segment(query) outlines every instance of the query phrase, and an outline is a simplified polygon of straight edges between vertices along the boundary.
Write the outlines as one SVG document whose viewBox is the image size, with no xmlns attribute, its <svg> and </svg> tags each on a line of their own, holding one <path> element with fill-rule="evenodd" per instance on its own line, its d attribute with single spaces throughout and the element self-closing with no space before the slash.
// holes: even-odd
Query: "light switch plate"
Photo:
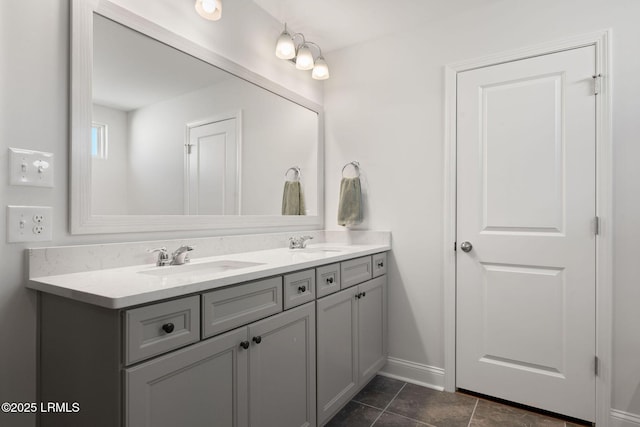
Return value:
<svg viewBox="0 0 640 427">
<path fill-rule="evenodd" d="M 7 240 L 9 243 L 28 242 L 43 242 L 52 240 L 52 207 L 30 206 L 7 206 Z"/>
<path fill-rule="evenodd" d="M 53 187 L 54 157 L 52 153 L 15 148 L 9 148 L 10 154 L 10 164 L 9 168 L 10 180 L 10 185 L 36 186 L 45 187 Z"/>
</svg>

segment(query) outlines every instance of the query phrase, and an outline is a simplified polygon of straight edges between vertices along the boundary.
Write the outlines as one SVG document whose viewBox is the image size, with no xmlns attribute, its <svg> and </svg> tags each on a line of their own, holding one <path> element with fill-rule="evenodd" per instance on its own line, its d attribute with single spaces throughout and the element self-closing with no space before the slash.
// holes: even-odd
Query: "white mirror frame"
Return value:
<svg viewBox="0 0 640 427">
<path fill-rule="evenodd" d="M 71 114 L 70 229 L 72 234 L 88 234 L 169 231 L 231 229 L 236 230 L 285 229 L 323 229 L 324 196 L 323 179 L 324 163 L 324 114 L 321 106 L 221 56 L 107 0 L 71 0 L 71 69 L 70 90 Z M 317 214 L 307 216 L 249 215 L 93 215 L 91 207 L 92 194 L 90 145 L 84 142 L 90 140 L 92 113 L 93 18 L 94 12 L 204 61 L 313 111 L 318 114 L 317 171 Z"/>
</svg>

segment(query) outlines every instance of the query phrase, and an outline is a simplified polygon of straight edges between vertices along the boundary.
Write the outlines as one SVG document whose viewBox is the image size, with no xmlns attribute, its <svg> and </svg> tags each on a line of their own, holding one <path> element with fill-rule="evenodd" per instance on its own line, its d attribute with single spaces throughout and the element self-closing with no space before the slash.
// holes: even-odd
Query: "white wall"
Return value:
<svg viewBox="0 0 640 427">
<path fill-rule="evenodd" d="M 95 104 L 93 104 L 93 121 L 107 125 L 107 158 L 92 158 L 92 200 L 91 204 L 94 214 L 110 215 L 115 214 L 128 214 L 127 205 L 128 159 L 128 137 L 127 133 L 128 125 L 127 112 Z"/>
<path fill-rule="evenodd" d="M 393 256 L 390 270 L 389 305 L 390 356 L 437 368 L 443 368 L 443 295 L 442 276 L 443 212 L 444 66 L 450 63 L 608 28 L 613 28 L 614 108 L 615 287 L 614 378 L 613 407 L 624 412 L 640 414 L 640 320 L 639 251 L 634 245 L 640 238 L 640 169 L 636 166 L 640 155 L 640 119 L 640 57 L 638 53 L 640 2 L 633 0 L 598 1 L 594 0 L 506 0 L 456 17 L 325 55 L 332 68 L 332 78 L 325 83 L 326 138 L 326 227 L 334 229 L 340 167 L 351 159 L 359 159 L 369 183 L 369 216 L 366 226 L 373 229 L 390 229 L 393 234 Z"/>
<path fill-rule="evenodd" d="M 35 400 L 36 358 L 36 301 L 34 293 L 24 288 L 25 274 L 24 249 L 30 247 L 204 236 L 215 234 L 199 232 L 130 234 L 95 236 L 72 236 L 68 234 L 68 176 L 69 136 L 68 120 L 69 0 L 48 0 L 36 2 L 0 1 L 0 164 L 7 165 L 8 147 L 20 147 L 53 152 L 56 157 L 55 189 L 9 186 L 5 167 L 0 168 L 0 226 L 0 320 L 0 396 L 0 401 L 28 402 Z M 321 85 L 277 58 L 272 53 L 274 41 L 281 31 L 280 24 L 272 20 L 249 0 L 225 1 L 225 16 L 217 23 L 207 22 L 193 13 L 193 1 L 158 0 L 150 8 L 147 0 L 118 0 L 120 4 L 146 14 L 152 14 L 161 24 L 169 22 L 174 31 L 191 38 L 243 65 L 317 102 L 322 100 Z M 53 206 L 53 241 L 45 244 L 6 244 L 6 208 L 8 204 Z M 31 415 L 8 415 L 0 412 L 0 425 L 14 427 L 35 426 L 35 417 Z"/>
</svg>

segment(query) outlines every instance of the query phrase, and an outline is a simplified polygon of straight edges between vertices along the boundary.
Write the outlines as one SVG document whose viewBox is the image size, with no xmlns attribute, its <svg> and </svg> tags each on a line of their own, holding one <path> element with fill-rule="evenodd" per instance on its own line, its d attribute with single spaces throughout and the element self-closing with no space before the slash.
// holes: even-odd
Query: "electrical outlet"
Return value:
<svg viewBox="0 0 640 427">
<path fill-rule="evenodd" d="M 53 187 L 54 154 L 50 153 L 16 148 L 9 148 L 10 154 L 10 165 L 9 169 L 10 175 L 10 185 Z"/>
<path fill-rule="evenodd" d="M 9 243 L 26 242 L 39 242 L 52 240 L 52 207 L 26 206 L 7 206 L 7 240 Z"/>
</svg>

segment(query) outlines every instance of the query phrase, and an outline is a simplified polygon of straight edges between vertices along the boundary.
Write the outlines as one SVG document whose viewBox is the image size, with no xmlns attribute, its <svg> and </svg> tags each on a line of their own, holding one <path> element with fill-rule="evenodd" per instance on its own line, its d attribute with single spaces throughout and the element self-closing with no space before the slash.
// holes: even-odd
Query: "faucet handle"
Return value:
<svg viewBox="0 0 640 427">
<path fill-rule="evenodd" d="M 151 249 L 147 250 L 148 253 L 153 253 L 158 252 L 158 258 L 156 264 L 158 266 L 163 266 L 167 263 L 169 259 L 169 255 L 167 251 L 166 247 L 159 247 L 161 248 Z"/>
</svg>

